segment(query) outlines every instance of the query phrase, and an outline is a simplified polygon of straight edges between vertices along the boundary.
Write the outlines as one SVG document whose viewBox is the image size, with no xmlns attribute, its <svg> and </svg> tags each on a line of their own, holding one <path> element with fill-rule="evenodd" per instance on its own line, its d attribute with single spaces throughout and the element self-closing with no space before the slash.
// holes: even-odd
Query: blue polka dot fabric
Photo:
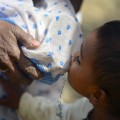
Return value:
<svg viewBox="0 0 120 120">
<path fill-rule="evenodd" d="M 3 20 L 17 25 L 23 29 L 23 30 L 31 35 L 37 40 L 41 43 L 41 45 L 38 49 L 34 50 L 30 50 L 26 48 L 23 45 L 22 50 L 26 57 L 30 58 L 31 61 L 37 66 L 39 70 L 43 72 L 47 75 L 47 72 L 49 75 L 48 80 L 51 84 L 57 80 L 58 76 L 65 73 L 69 68 L 70 56 L 80 49 L 81 40 L 82 36 L 79 23 L 76 18 L 74 11 L 70 4 L 69 0 L 64 0 L 60 1 L 56 0 L 46 1 L 42 0 L 40 1 L 41 3 L 39 7 L 38 8 L 33 6 L 33 4 L 32 0 L 11 0 L 13 1 L 9 2 L 6 0 L 1 0 L 0 3 L 0 20 Z M 44 2 L 47 6 L 45 9 L 43 4 Z M 44 83 L 44 78 L 43 81 Z"/>
<path fill-rule="evenodd" d="M 35 66 L 46 75 L 49 76 L 47 81 L 47 77 L 45 75 L 45 80 L 43 77 L 42 83 L 43 82 L 51 84 L 55 82 L 59 76 L 65 73 L 69 68 L 70 56 L 72 56 L 76 51 L 80 49 L 81 39 L 82 39 L 82 35 L 79 23 L 76 18 L 74 11 L 71 4 L 68 0 L 61 0 L 63 1 L 57 0 L 52 0 L 48 1 L 40 0 L 40 4 L 39 7 L 34 7 L 33 4 L 32 0 L 11 0 L 11 3 L 6 0 L 1 0 L 0 3 L 0 20 L 3 20 L 13 24 L 17 25 L 26 32 L 33 36 L 33 37 L 41 43 L 41 45 L 38 49 L 32 50 L 28 49 L 23 46 L 22 47 L 23 52 L 25 55 L 27 57 L 32 61 Z M 47 6 L 45 9 L 45 5 Z M 45 82 L 48 81 L 50 82 Z"/>
<path fill-rule="evenodd" d="M 76 18 L 76 16 L 72 6 L 69 0 L 37 0 L 39 1 L 37 5 L 37 7 L 35 7 L 32 0 L 0 0 L 0 20 L 3 20 L 12 24 L 17 25 L 26 32 L 33 36 L 33 37 L 41 43 L 41 45 L 38 49 L 32 50 L 28 49 L 23 46 L 22 45 L 22 50 L 25 56 L 29 58 L 38 69 L 44 73 L 44 77 L 41 81 L 46 84 L 51 85 L 55 83 L 60 77 L 62 75 L 69 69 L 69 65 L 71 58 L 71 57 L 74 53 L 80 49 L 80 47 L 82 40 L 82 35 L 79 22 Z M 9 113 L 7 113 L 1 107 L 0 109 L 0 119 L 13 120 L 18 120 L 18 118 L 14 111 L 11 114 L 11 110 L 6 111 Z M 2 90 L 0 94 L 2 97 Z M 1 112 L 2 109 L 3 112 Z"/>
</svg>

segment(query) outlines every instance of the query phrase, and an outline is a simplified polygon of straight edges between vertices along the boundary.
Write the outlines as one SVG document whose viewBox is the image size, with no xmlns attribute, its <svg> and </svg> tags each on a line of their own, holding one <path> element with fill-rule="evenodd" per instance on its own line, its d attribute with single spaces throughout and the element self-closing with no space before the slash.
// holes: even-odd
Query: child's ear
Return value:
<svg viewBox="0 0 120 120">
<path fill-rule="evenodd" d="M 93 105 L 99 104 L 100 103 L 105 100 L 106 96 L 106 94 L 103 90 L 99 89 L 96 89 L 93 94 L 90 95 L 89 100 Z"/>
</svg>

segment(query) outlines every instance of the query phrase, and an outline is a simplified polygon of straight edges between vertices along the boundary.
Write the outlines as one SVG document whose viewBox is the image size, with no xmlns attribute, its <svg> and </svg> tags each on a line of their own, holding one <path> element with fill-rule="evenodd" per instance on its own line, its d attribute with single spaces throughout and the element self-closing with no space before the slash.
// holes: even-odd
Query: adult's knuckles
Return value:
<svg viewBox="0 0 120 120">
<path fill-rule="evenodd" d="M 0 60 L 1 62 L 8 63 L 9 58 L 8 57 L 6 54 L 2 54 L 4 55 L 0 55 Z"/>
<path fill-rule="evenodd" d="M 10 50 L 9 55 L 9 56 L 15 58 L 13 59 L 19 60 L 20 58 L 20 50 L 16 47 L 15 46 Z"/>
<path fill-rule="evenodd" d="M 25 38 L 26 39 L 31 39 L 31 36 L 20 28 L 19 26 L 15 26 L 13 30 L 15 35 L 21 40 L 26 42 Z M 21 39 L 22 38 L 24 39 Z"/>
<path fill-rule="evenodd" d="M 30 35 L 26 33 L 24 33 L 22 37 L 20 37 L 22 38 L 18 40 L 23 43 L 25 47 L 29 48 L 33 47 L 32 43 L 31 42 L 33 39 L 34 38 Z"/>
<path fill-rule="evenodd" d="M 10 69 L 11 71 L 15 71 L 15 70 L 11 62 L 9 57 L 7 56 L 9 55 L 4 55 L 0 56 L 0 63 L 6 68 Z"/>
<path fill-rule="evenodd" d="M 33 40 L 35 39 L 29 34 L 24 31 L 18 26 L 16 26 L 14 30 L 14 33 L 17 39 L 20 43 L 24 44 L 24 46 L 31 49 L 31 48 L 35 48 L 34 47 L 32 43 L 32 39 Z"/>
</svg>

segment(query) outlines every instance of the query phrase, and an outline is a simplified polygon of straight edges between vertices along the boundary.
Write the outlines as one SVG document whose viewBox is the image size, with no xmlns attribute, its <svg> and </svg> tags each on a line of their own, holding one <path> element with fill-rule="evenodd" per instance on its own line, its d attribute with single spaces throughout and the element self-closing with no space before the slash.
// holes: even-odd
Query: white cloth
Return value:
<svg viewBox="0 0 120 120">
<path fill-rule="evenodd" d="M 80 49 L 81 39 L 81 35 L 82 35 L 79 22 L 77 21 L 76 16 L 71 4 L 70 4 L 69 0 L 42 0 L 42 4 L 44 2 L 45 5 L 42 5 L 45 7 L 39 6 L 39 8 L 35 8 L 32 3 L 31 0 L 13 0 L 9 2 L 5 0 L 0 1 L 1 5 L 1 10 L 2 14 L 4 14 L 16 24 L 22 28 L 24 30 L 30 34 L 36 39 L 41 42 L 41 46 L 37 49 L 35 50 L 31 50 L 24 48 L 26 47 L 21 47 L 24 53 L 27 57 L 32 59 L 32 60 L 40 70 L 44 72 L 50 74 L 47 74 L 48 77 L 45 76 L 45 80 L 49 79 L 48 82 L 49 82 L 49 80 L 52 82 L 52 77 L 53 79 L 58 76 L 57 75 L 65 73 L 68 70 L 71 57 L 76 51 Z"/>
<path fill-rule="evenodd" d="M 77 21 L 75 13 L 71 4 L 68 0 L 40 0 L 38 5 L 37 3 L 37 7 L 40 7 L 38 8 L 34 7 L 32 0 L 10 0 L 12 1 L 4 0 L 0 0 L 0 18 L 4 18 L 11 22 L 12 22 L 21 27 L 22 29 L 30 34 L 36 39 L 41 42 L 41 46 L 37 49 L 35 50 L 31 50 L 27 49 L 24 47 L 22 48 L 25 55 L 30 58 L 39 69 L 45 73 L 45 77 L 42 81 L 46 83 L 51 84 L 55 82 L 59 78 L 59 74 L 63 74 L 64 73 L 68 70 L 71 57 L 76 51 L 80 49 L 82 35 L 79 22 Z M 32 87 L 33 89 L 36 84 L 39 86 L 39 82 L 38 81 L 33 83 Z M 44 88 L 48 87 L 49 90 L 50 86 L 46 84 Z M 41 83 L 42 87 L 44 84 Z M 62 79 L 61 82 L 62 84 Z"/>
<path fill-rule="evenodd" d="M 55 82 L 58 78 L 57 75 L 65 73 L 68 69 L 71 56 L 78 50 L 80 49 L 82 35 L 79 22 L 77 21 L 75 13 L 69 0 L 40 0 L 36 7 L 34 7 L 32 0 L 0 0 L 0 17 L 1 21 L 2 19 L 15 24 L 22 28 L 23 30 L 31 35 L 36 39 L 41 42 L 41 46 L 37 49 L 35 50 L 31 50 L 24 48 L 26 47 L 21 47 L 25 55 L 32 60 L 37 67 L 45 73 L 45 79 L 43 79 L 43 82 L 52 84 L 51 83 Z M 35 94 L 40 95 L 41 95 L 41 92 L 40 85 L 44 87 L 43 88 L 47 89 L 47 91 L 43 89 L 43 94 L 51 89 L 52 86 L 41 83 L 38 81 L 34 81 L 34 82 L 30 87 L 30 91 Z M 58 81 L 52 85 L 55 86 L 53 91 L 57 91 L 57 98 L 58 98 L 60 94 L 59 93 L 62 82 L 62 79 L 61 82 Z M 2 120 L 3 118 L 7 120 L 13 119 L 15 120 L 15 117 L 10 116 L 11 114 L 11 109 L 6 115 L 5 111 L 3 116 L 2 114 L 0 117 Z M 50 96 L 54 96 L 56 95 L 51 92 Z M 31 91 L 35 89 L 35 93 Z M 1 108 L 0 110 L 1 112 L 3 108 Z M 37 85 L 38 89 L 36 87 Z M 7 114 L 10 113 L 10 115 Z"/>
<path fill-rule="evenodd" d="M 88 114 L 92 109 L 93 107 L 89 102 L 87 98 L 84 98 L 84 97 L 73 103 L 69 104 L 61 104 L 61 117 L 58 116 L 60 115 L 56 115 L 59 110 L 58 107 L 59 106 L 58 103 L 55 103 L 45 98 L 37 96 L 36 97 L 32 97 L 29 93 L 24 93 L 21 98 L 19 106 L 19 112 L 23 119 L 24 120 L 82 120 L 86 118 Z"/>
<path fill-rule="evenodd" d="M 33 4 L 32 0 L 10 0 L 12 1 L 4 0 L 0 0 L 0 18 L 7 18 L 11 23 L 11 21 L 21 27 L 22 29 L 30 34 L 36 39 L 41 42 L 41 46 L 37 49 L 35 50 L 31 50 L 27 49 L 24 47 L 22 47 L 24 54 L 31 59 L 38 68 L 45 73 L 44 77 L 42 81 L 45 83 L 51 84 L 55 82 L 55 81 L 59 79 L 59 74 L 63 74 L 64 73 L 68 70 L 71 57 L 76 51 L 80 49 L 80 47 L 82 40 L 82 35 L 79 22 L 77 21 L 75 13 L 71 4 L 68 0 L 40 0 L 39 4 L 36 6 L 40 8 L 38 8 L 34 7 Z"/>
</svg>

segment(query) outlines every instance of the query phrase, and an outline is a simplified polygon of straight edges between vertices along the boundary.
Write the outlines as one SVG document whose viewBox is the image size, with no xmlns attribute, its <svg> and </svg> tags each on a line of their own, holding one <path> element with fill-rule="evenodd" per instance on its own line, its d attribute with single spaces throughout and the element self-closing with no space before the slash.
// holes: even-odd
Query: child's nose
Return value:
<svg viewBox="0 0 120 120">
<path fill-rule="evenodd" d="M 80 53 L 81 52 L 77 52 L 73 55 L 75 56 L 72 56 L 72 62 L 74 62 L 79 55 Z"/>
</svg>

